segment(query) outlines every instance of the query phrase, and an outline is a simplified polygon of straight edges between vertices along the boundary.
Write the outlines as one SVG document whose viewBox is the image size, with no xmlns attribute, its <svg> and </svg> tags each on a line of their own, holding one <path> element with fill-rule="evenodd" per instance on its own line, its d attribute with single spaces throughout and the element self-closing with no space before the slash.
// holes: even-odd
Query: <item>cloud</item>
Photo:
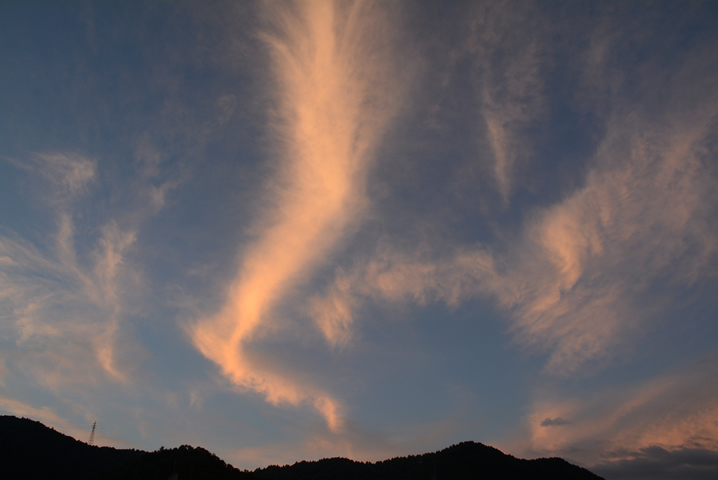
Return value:
<svg viewBox="0 0 718 480">
<path fill-rule="evenodd" d="M 540 425 L 544 427 L 551 426 L 555 426 L 570 425 L 572 422 L 569 420 L 565 419 L 561 417 L 557 417 L 553 419 L 547 417 L 547 418 L 542 421 Z"/>
<path fill-rule="evenodd" d="M 278 162 L 264 198 L 267 205 L 254 230 L 256 239 L 243 250 L 240 269 L 217 313 L 199 320 L 190 330 L 193 343 L 205 356 L 219 365 L 223 373 L 238 386 L 261 393 L 272 404 L 309 402 L 324 416 L 332 429 L 341 427 L 341 407 L 338 401 L 314 386 L 303 384 L 286 377 L 248 355 L 245 346 L 254 339 L 262 336 L 273 309 L 333 251 L 351 228 L 361 220 L 368 203 L 365 190 L 366 178 L 382 136 L 397 108 L 399 97 L 390 48 L 392 29 L 380 4 L 368 2 L 335 3 L 331 2 L 299 2 L 283 4 L 267 4 L 268 27 L 262 34 L 270 54 L 276 113 L 269 126 L 276 142 Z M 334 327 L 326 326 L 326 332 L 333 332 Z"/>
<path fill-rule="evenodd" d="M 157 214 L 165 205 L 167 194 L 181 184 L 186 174 L 180 171 L 168 175 L 166 165 L 166 154 L 156 148 L 147 134 L 139 140 L 135 153 L 135 158 L 138 174 L 131 189 L 134 195 L 143 203 L 142 208 L 136 208 L 134 223 L 138 223 L 150 216 Z"/>
<path fill-rule="evenodd" d="M 86 440 L 91 423 L 102 415 L 105 430 L 96 436 L 97 441 L 116 446 L 128 446 L 121 433 L 110 426 L 110 419 L 127 407 L 119 398 L 153 395 L 152 389 L 136 388 L 146 374 L 141 368 L 147 364 L 150 354 L 136 337 L 134 317 L 142 315 L 147 281 L 136 258 L 140 223 L 162 207 L 142 200 L 152 197 L 153 181 L 165 185 L 160 167 L 153 172 L 139 171 L 137 177 L 123 178 L 98 175 L 98 162 L 70 153 L 46 153 L 14 165 L 48 180 L 50 196 L 45 198 L 50 220 L 49 233 L 34 241 L 4 227 L 0 232 L 0 345 L 3 367 L 1 408 L 10 413 L 40 420 L 82 440 Z M 110 181 L 131 199 L 122 198 L 113 206 L 87 187 L 93 182 Z M 54 177 L 39 167 L 46 164 L 60 165 Z M 73 426 L 85 421 L 87 430 Z"/>
<path fill-rule="evenodd" d="M 45 406 L 39 408 L 11 397 L 0 395 L 0 411 L 7 414 L 40 422 L 47 426 L 55 429 L 62 434 L 70 436 L 78 440 L 86 442 L 90 435 L 92 423 L 97 419 L 86 408 L 76 406 L 75 410 L 79 410 L 85 421 L 81 427 L 60 415 L 52 408 Z M 100 423 L 94 438 L 94 445 L 112 446 L 116 448 L 135 448 L 130 444 L 102 431 L 104 426 Z M 70 403 L 66 398 L 64 403 Z"/>
<path fill-rule="evenodd" d="M 85 193 L 89 185 L 96 179 L 97 161 L 79 154 L 68 152 L 46 152 L 31 155 L 24 161 L 6 158 L 4 159 L 17 167 L 40 175 L 50 182 L 54 196 L 53 202 L 69 201 Z"/>
<path fill-rule="evenodd" d="M 354 320 L 353 311 L 355 304 L 354 298 L 347 291 L 349 285 L 346 279 L 340 279 L 325 296 L 320 298 L 316 297 L 309 301 L 309 314 L 328 342 L 333 347 L 345 347 L 350 341 L 352 337 L 351 326 Z"/>
<path fill-rule="evenodd" d="M 353 268 L 338 270 L 334 284 L 311 301 L 311 311 L 330 344 L 349 342 L 357 311 L 368 301 L 414 302 L 420 304 L 439 301 L 453 307 L 473 297 L 493 299 L 498 309 L 506 313 L 512 334 L 519 344 L 549 354 L 545 372 L 561 376 L 572 375 L 612 358 L 612 354 L 629 343 L 653 319 L 661 319 L 660 306 L 681 291 L 708 279 L 714 273 L 717 233 L 714 224 L 716 202 L 715 177 L 709 161 L 714 152 L 716 101 L 706 97 L 700 105 L 669 102 L 665 116 L 650 120 L 634 113 L 616 116 L 608 123 L 606 136 L 598 148 L 583 185 L 557 203 L 535 210 L 525 217 L 523 228 L 500 252 L 484 245 L 470 246 L 449 245 L 416 247 L 414 252 L 383 246 L 372 257 L 357 259 Z M 687 110 L 694 111 L 690 119 L 684 115 Z"/>
<path fill-rule="evenodd" d="M 47 199 L 56 228 L 43 245 L 30 241 L 9 230 L 0 231 L 0 315 L 5 348 L 6 378 L 25 374 L 56 394 L 72 385 L 98 386 L 106 381 L 127 383 L 148 353 L 133 339 L 127 316 L 136 311 L 136 304 L 143 281 L 140 270 L 126 259 L 137 241 L 139 223 L 159 210 L 162 205 L 141 205 L 138 209 L 127 208 L 111 220 L 100 215 L 100 225 L 92 225 L 85 221 L 88 208 L 85 202 L 89 184 L 97 180 L 98 161 L 72 153 L 48 153 L 31 155 L 27 162 L 10 162 L 48 180 L 54 197 Z M 137 198 L 152 197 L 153 186 L 150 181 L 161 178 L 158 162 L 141 169 L 139 178 L 130 188 Z M 165 182 L 159 187 L 165 192 L 174 187 Z M 76 222 L 78 218 L 83 219 L 81 231 L 77 233 Z"/>
<path fill-rule="evenodd" d="M 38 172 L 57 186 L 62 196 L 72 197 L 84 193 L 88 184 L 96 177 L 97 162 L 80 155 L 76 155 L 67 153 L 42 153 L 35 156 L 35 166 Z"/>
<path fill-rule="evenodd" d="M 74 231 L 72 220 L 68 215 L 60 215 L 59 230 L 55 240 L 55 256 L 46 255 L 27 242 L 7 236 L 0 236 L 0 255 L 5 260 L 0 267 L 0 287 L 6 336 L 23 348 L 19 362 L 35 371 L 34 375 L 49 386 L 58 387 L 69 382 L 91 382 L 96 376 L 92 365 L 99 365 L 106 374 L 117 380 L 126 381 L 127 377 L 118 364 L 116 354 L 119 322 L 122 311 L 121 298 L 132 274 L 123 267 L 123 254 L 134 241 L 134 232 L 121 232 L 114 224 L 106 225 L 87 267 L 79 262 L 73 243 Z"/>
<path fill-rule="evenodd" d="M 410 175 L 419 177 L 420 173 L 411 168 L 425 170 L 435 168 L 439 157 L 442 165 L 451 166 L 440 170 L 445 173 L 458 167 L 448 198 L 467 195 L 483 198 L 481 209 L 488 214 L 488 207 L 498 197 L 500 201 L 498 210 L 505 211 L 510 207 L 513 195 L 524 187 L 528 170 L 540 157 L 535 147 L 540 146 L 543 135 L 537 135 L 551 119 L 549 91 L 552 36 L 563 27 L 553 18 L 547 17 L 540 5 L 534 2 L 523 2 L 520 9 L 504 2 L 484 2 L 468 4 L 443 5 L 441 16 L 431 20 L 432 30 L 416 38 L 416 43 L 425 45 L 422 53 L 427 63 L 424 82 L 427 87 L 416 105 L 429 99 L 429 106 L 419 115 L 427 129 L 412 138 L 408 148 L 416 148 L 411 159 Z M 427 183 L 434 190 L 440 182 L 440 176 Z M 420 164 L 425 157 L 427 164 Z"/>
<path fill-rule="evenodd" d="M 525 131 L 536 124 L 545 108 L 544 81 L 541 74 L 543 40 L 537 11 L 528 3 L 519 11 L 505 7 L 501 4 L 485 5 L 478 8 L 473 17 L 471 38 L 469 47 L 476 55 L 475 61 L 481 72 L 482 85 L 480 97 L 481 112 L 486 125 L 486 136 L 493 152 L 494 165 L 493 170 L 496 186 L 506 206 L 513 192 L 516 172 L 523 167 L 527 159 L 529 148 Z"/>
<path fill-rule="evenodd" d="M 712 357 L 690 366 L 681 371 L 662 375 L 626 388 L 611 388 L 587 393 L 583 396 L 558 399 L 555 392 L 542 392 L 539 396 L 526 420 L 530 445 L 527 450 L 533 455 L 556 455 L 565 456 L 588 465 L 600 465 L 608 470 L 630 468 L 652 458 L 657 453 L 664 452 L 675 460 L 682 456 L 687 459 L 689 450 L 718 451 L 718 403 L 716 393 L 716 359 Z M 570 418 L 571 422 L 556 420 Z"/>
<path fill-rule="evenodd" d="M 632 458 L 593 466 L 592 471 L 604 477 L 617 480 L 626 479 L 684 480 L 707 480 L 715 478 L 718 474 L 718 452 L 696 448 L 684 448 L 672 451 L 667 450 L 660 447 L 647 447 L 631 453 Z"/>
<path fill-rule="evenodd" d="M 84 431 L 56 414 L 51 408 L 47 407 L 37 408 L 15 399 L 0 395 L 0 410 L 12 415 L 23 418 L 29 418 L 36 421 L 40 421 L 47 426 L 55 428 L 64 434 L 72 436 L 77 439 L 83 440 L 90 430 Z"/>
</svg>

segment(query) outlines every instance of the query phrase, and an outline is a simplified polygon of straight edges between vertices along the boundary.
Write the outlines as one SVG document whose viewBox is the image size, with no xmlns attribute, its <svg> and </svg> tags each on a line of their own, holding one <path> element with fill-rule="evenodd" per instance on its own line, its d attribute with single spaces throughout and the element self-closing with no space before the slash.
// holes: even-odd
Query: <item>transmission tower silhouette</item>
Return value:
<svg viewBox="0 0 718 480">
<path fill-rule="evenodd" d="M 95 432 L 97 423 L 96 420 L 93 424 L 92 428 L 91 433 L 88 444 L 91 445 L 93 445 Z"/>
</svg>

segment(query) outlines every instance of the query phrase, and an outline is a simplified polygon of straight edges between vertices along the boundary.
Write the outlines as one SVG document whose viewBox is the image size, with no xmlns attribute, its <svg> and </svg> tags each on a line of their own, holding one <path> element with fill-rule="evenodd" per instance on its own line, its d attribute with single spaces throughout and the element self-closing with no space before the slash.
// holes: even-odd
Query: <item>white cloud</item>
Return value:
<svg viewBox="0 0 718 480">
<path fill-rule="evenodd" d="M 119 215 L 120 221 L 108 220 L 89 235 L 76 233 L 75 216 L 83 217 L 82 195 L 87 193 L 87 186 L 97 178 L 97 162 L 71 153 L 45 153 L 33 156 L 27 163 L 11 162 L 18 166 L 47 178 L 55 188 L 55 198 L 47 199 L 57 225 L 56 233 L 49 237 L 46 245 L 37 245 L 7 230 L 0 237 L 0 315 L 4 340 L 10 348 L 5 360 L 14 366 L 7 370 L 8 377 L 21 372 L 57 394 L 72 385 L 97 386 L 107 381 L 124 383 L 130 381 L 132 375 L 147 354 L 133 338 L 125 318 L 137 308 L 133 303 L 139 296 L 143 280 L 137 266 L 127 263 L 128 253 L 136 243 L 139 220 L 146 218 L 147 214 L 135 214 L 131 209 Z M 138 185 L 135 191 L 140 193 L 146 186 Z"/>
<path fill-rule="evenodd" d="M 121 317 L 123 290 L 131 272 L 124 271 L 122 261 L 123 252 L 132 242 L 134 235 L 118 232 L 116 227 L 109 226 L 100 238 L 91 263 L 86 267 L 78 262 L 72 242 L 72 220 L 67 216 L 61 216 L 60 229 L 56 244 L 57 257 L 47 256 L 28 243 L 0 235 L 0 249 L 7 260 L 0 269 L 0 285 L 3 316 L 6 320 L 4 327 L 6 338 L 13 338 L 20 348 L 21 361 L 49 386 L 57 387 L 68 382 L 97 382 L 97 373 L 92 366 L 99 366 L 114 379 L 126 381 L 126 374 L 116 362 L 115 354 L 118 323 Z"/>
</svg>

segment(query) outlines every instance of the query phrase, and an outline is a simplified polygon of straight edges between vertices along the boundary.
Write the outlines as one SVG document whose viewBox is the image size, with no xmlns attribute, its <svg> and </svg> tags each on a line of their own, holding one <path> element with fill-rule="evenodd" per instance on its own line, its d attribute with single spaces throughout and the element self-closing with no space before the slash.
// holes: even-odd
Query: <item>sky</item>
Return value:
<svg viewBox="0 0 718 480">
<path fill-rule="evenodd" d="M 368 461 L 433 451 L 470 439 L 522 458 L 559 456 L 608 478 L 699 479 L 718 476 L 718 68 L 718 5 L 714 2 L 333 2 L 320 0 L 299 2 L 53 2 L 1 0 L 0 6 L 0 413 L 32 418 L 86 442 L 96 420 L 95 444 L 125 448 L 203 446 L 240 469 L 339 456 Z"/>
</svg>

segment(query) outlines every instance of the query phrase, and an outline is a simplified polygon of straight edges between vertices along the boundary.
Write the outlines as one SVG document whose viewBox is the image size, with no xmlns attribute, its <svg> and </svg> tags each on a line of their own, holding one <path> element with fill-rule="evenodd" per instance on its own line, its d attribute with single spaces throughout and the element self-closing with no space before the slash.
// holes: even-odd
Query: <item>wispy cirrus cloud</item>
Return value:
<svg viewBox="0 0 718 480">
<path fill-rule="evenodd" d="M 85 437 L 86 431 L 78 428 L 55 413 L 51 408 L 45 407 L 38 408 L 13 398 L 0 395 L 0 409 L 18 417 L 23 417 L 44 423 L 45 425 L 56 428 L 63 433 L 81 439 Z"/>
<path fill-rule="evenodd" d="M 311 309 L 331 345 L 349 342 L 355 312 L 369 299 L 424 303 L 439 300 L 452 307 L 472 297 L 493 298 L 500 310 L 506 312 L 515 339 L 521 344 L 549 354 L 546 371 L 562 376 L 577 373 L 589 362 L 607 360 L 622 342 L 627 342 L 657 314 L 657 303 L 647 304 L 651 289 L 659 288 L 664 293 L 676 287 L 685 289 L 714 272 L 716 232 L 712 222 L 717 201 L 713 187 L 715 178 L 708 159 L 714 154 L 711 138 L 715 133 L 715 99 L 707 98 L 701 106 L 681 105 L 656 122 L 633 114 L 612 119 L 583 186 L 554 205 L 539 209 L 526 217 L 522 233 L 513 239 L 502 253 L 485 246 L 471 247 L 453 246 L 447 253 L 421 247 L 412 253 L 391 248 L 380 249 L 375 256 L 357 262 L 354 269 L 338 270 L 336 281 L 323 296 L 314 298 Z M 694 109 L 690 120 L 683 117 L 687 108 Z"/>
<path fill-rule="evenodd" d="M 493 170 L 496 187 L 505 205 L 509 203 L 516 181 L 515 176 L 524 167 L 530 152 L 530 146 L 525 131 L 536 125 L 545 109 L 544 82 L 541 71 L 545 38 L 538 12 L 532 4 L 524 4 L 522 9 L 511 8 L 501 3 L 480 5 L 473 14 L 472 34 L 467 47 L 472 52 L 476 68 L 480 70 L 481 86 L 479 96 L 480 111 L 486 124 L 486 137 L 493 152 Z"/>
<path fill-rule="evenodd" d="M 48 184 L 52 186 L 51 191 L 53 203 L 70 200 L 85 193 L 90 185 L 97 177 L 97 164 L 95 160 L 79 154 L 67 152 L 45 152 L 31 155 L 22 162 L 11 158 L 4 159 L 19 168 L 44 177 Z"/>
<path fill-rule="evenodd" d="M 619 480 L 623 479 L 680 480 L 708 480 L 714 478 L 718 475 L 718 453 L 712 450 L 697 448 L 684 448 L 669 450 L 655 446 L 640 449 L 632 452 L 632 458 L 603 464 L 592 467 L 593 471 L 604 477 Z"/>
<path fill-rule="evenodd" d="M 59 187 L 61 192 L 69 197 L 84 193 L 88 185 L 96 176 L 97 162 L 82 156 L 63 153 L 45 153 L 43 154 L 37 154 L 35 163 L 37 171 Z"/>
<path fill-rule="evenodd" d="M 5 235 L 0 236 L 0 250 L 3 261 L 0 267 L 0 278 L 6 335 L 24 349 L 20 363 L 35 371 L 35 376 L 49 386 L 60 386 L 69 382 L 97 380 L 96 365 L 114 380 L 127 381 L 127 374 L 118 364 L 116 354 L 117 331 L 123 308 L 122 301 L 124 291 L 135 278 L 123 265 L 123 257 L 135 238 L 134 232 L 120 231 L 114 223 L 105 227 L 86 265 L 79 260 L 73 242 L 75 234 L 71 216 L 62 213 L 59 217 L 59 230 L 55 238 L 55 253 L 48 255 L 24 240 Z"/>
<path fill-rule="evenodd" d="M 53 232 L 43 242 L 33 241 L 5 228 L 0 235 L 0 314 L 3 320 L 2 331 L 6 343 L 5 372 L 7 377 L 26 376 L 52 392 L 59 394 L 73 385 L 97 386 L 107 383 L 129 384 L 138 366 L 149 354 L 133 339 L 127 317 L 136 311 L 135 304 L 144 281 L 140 269 L 127 259 L 136 242 L 140 223 L 163 207 L 164 195 L 178 184 L 177 180 L 158 173 L 158 158 L 148 159 L 146 154 L 138 153 L 138 163 L 144 166 L 130 189 L 134 198 L 143 200 L 141 205 L 132 204 L 112 218 L 100 214 L 100 224 L 89 224 L 83 217 L 94 185 L 100 183 L 97 160 L 78 154 L 50 152 L 30 155 L 25 161 L 11 159 L 11 163 L 43 181 L 43 189 L 50 194 L 45 199 L 54 225 Z M 81 231 L 76 227 L 80 218 Z"/>
<path fill-rule="evenodd" d="M 0 409 L 9 414 L 31 417 L 84 440 L 92 422 L 99 419 L 104 426 L 95 439 L 108 445 L 127 446 L 123 433 L 111 425 L 111 417 L 124 407 L 113 402 L 121 395 L 137 396 L 135 387 L 144 381 L 142 369 L 151 356 L 137 336 L 137 316 L 142 315 L 148 280 L 137 256 L 139 232 L 142 223 L 162 209 L 167 195 L 181 180 L 162 164 L 163 157 L 140 144 L 136 156 L 137 170 L 129 178 L 120 176 L 95 159 L 70 152 L 33 154 L 22 160 L 10 160 L 12 164 L 29 173 L 28 179 L 43 190 L 35 208 L 43 208 L 49 222 L 37 226 L 50 231 L 37 239 L 25 230 L 23 235 L 4 226 L 0 231 L 0 343 L 2 366 Z M 112 183 L 122 197 L 109 201 L 96 190 Z M 157 394 L 145 388 L 143 396 Z M 108 400 L 107 391 L 114 391 Z"/>
<path fill-rule="evenodd" d="M 651 458 L 651 451 L 658 450 L 686 454 L 690 451 L 718 451 L 718 406 L 714 384 L 716 372 L 715 358 L 708 358 L 683 371 L 659 376 L 622 389 L 611 388 L 585 395 L 559 399 L 546 391 L 536 402 L 526 420 L 529 444 L 526 450 L 533 455 L 558 455 L 567 456 L 588 465 L 599 465 L 607 471 L 630 470 L 630 463 Z M 559 423 L 555 419 L 567 419 Z"/>
<path fill-rule="evenodd" d="M 290 378 L 248 353 L 246 345 L 262 335 L 274 308 L 335 249 L 350 228 L 359 223 L 368 204 L 365 189 L 366 176 L 374 160 L 374 154 L 391 118 L 396 112 L 400 97 L 391 51 L 392 28 L 382 6 L 371 2 L 295 2 L 283 4 L 266 4 L 268 25 L 262 36 L 270 53 L 275 113 L 270 122 L 270 129 L 275 141 L 278 160 L 264 198 L 267 204 L 255 228 L 255 240 L 243 250 L 240 268 L 218 312 L 200 320 L 189 329 L 193 343 L 207 357 L 219 365 L 224 375 L 241 388 L 259 392 L 272 404 L 308 402 L 321 412 L 333 431 L 341 427 L 342 415 L 340 402 L 316 386 L 304 384 Z"/>
</svg>

